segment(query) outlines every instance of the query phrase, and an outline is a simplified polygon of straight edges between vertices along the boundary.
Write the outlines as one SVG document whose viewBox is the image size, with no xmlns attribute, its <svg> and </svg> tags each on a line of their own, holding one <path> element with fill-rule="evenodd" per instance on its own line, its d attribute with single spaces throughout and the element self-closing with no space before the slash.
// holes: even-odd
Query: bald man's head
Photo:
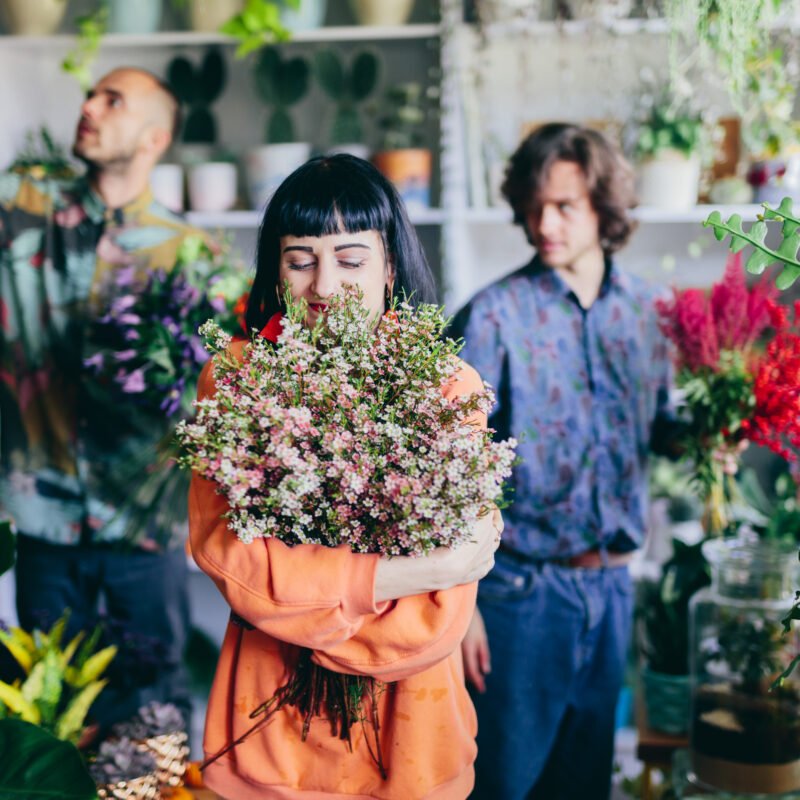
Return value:
<svg viewBox="0 0 800 800">
<path fill-rule="evenodd" d="M 124 170 L 128 164 L 135 162 L 151 167 L 159 160 L 177 134 L 180 126 L 180 107 L 176 97 L 165 83 L 148 71 L 136 68 L 118 68 L 101 78 L 89 93 L 83 105 L 73 150 L 77 156 L 96 169 Z"/>
</svg>

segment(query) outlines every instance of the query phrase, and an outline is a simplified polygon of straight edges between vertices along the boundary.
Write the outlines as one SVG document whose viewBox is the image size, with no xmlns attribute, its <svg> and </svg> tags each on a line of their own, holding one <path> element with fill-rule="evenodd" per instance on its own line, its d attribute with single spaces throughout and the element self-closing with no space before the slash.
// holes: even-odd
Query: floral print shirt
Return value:
<svg viewBox="0 0 800 800">
<path fill-rule="evenodd" d="M 140 456 L 161 432 L 160 422 L 154 419 L 150 430 L 134 429 L 121 408 L 118 418 L 96 412 L 82 389 L 84 342 L 88 322 L 102 311 L 98 287 L 114 287 L 117 272 L 141 274 L 150 269 L 171 268 L 184 237 L 195 231 L 153 199 L 149 190 L 124 208 L 110 210 L 84 179 L 38 182 L 14 173 L 0 174 L 0 515 L 12 516 L 20 532 L 59 544 L 116 540 L 122 536 L 126 525 L 116 512 L 106 478 L 115 463 Z"/>
<path fill-rule="evenodd" d="M 669 348 L 659 329 L 654 304 L 657 295 L 646 284 L 609 263 L 598 300 L 586 311 L 555 271 L 536 260 L 477 294 L 453 320 L 452 334 L 466 339 L 462 355 L 497 392 L 497 401 L 489 423 L 501 438 L 511 435 L 521 440 L 517 453 L 521 460 L 512 477 L 511 505 L 505 512 L 504 546 L 527 558 L 539 560 L 569 557 L 595 548 L 625 552 L 642 544 L 647 508 L 647 462 L 654 432 L 668 431 L 674 416 L 669 400 L 672 372 Z"/>
</svg>

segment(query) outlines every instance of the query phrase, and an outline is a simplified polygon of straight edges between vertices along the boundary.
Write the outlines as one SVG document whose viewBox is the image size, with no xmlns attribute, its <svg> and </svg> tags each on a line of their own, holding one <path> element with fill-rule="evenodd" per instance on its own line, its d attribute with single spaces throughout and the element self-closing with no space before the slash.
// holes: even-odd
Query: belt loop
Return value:
<svg viewBox="0 0 800 800">
<path fill-rule="evenodd" d="M 609 558 L 608 551 L 607 547 L 605 543 L 601 543 L 598 548 L 600 555 L 602 566 L 605 570 L 609 568 Z"/>
</svg>

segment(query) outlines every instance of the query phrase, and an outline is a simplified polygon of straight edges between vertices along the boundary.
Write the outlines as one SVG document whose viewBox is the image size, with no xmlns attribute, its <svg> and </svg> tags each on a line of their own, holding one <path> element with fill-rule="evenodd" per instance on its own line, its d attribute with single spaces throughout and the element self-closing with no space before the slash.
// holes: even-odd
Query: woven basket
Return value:
<svg viewBox="0 0 800 800">
<path fill-rule="evenodd" d="M 187 762 L 189 751 L 187 744 L 188 738 L 186 731 L 177 731 L 170 733 L 148 738 L 137 742 L 137 747 L 141 750 L 150 752 L 156 760 L 156 774 L 159 785 L 175 787 L 182 784 Z"/>
<path fill-rule="evenodd" d="M 130 781 L 121 781 L 117 783 L 98 786 L 98 795 L 101 800 L 160 800 L 160 795 L 158 779 L 155 772 Z"/>
</svg>

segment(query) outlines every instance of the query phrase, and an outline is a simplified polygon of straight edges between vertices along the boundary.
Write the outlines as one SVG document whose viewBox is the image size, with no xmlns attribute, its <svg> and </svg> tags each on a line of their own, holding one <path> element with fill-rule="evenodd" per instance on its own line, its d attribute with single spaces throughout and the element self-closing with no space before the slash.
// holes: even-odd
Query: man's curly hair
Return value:
<svg viewBox="0 0 800 800">
<path fill-rule="evenodd" d="M 617 148 L 597 131 L 567 123 L 550 123 L 539 128 L 525 138 L 510 159 L 501 191 L 513 209 L 515 223 L 523 227 L 530 242 L 531 237 L 527 224 L 527 216 L 534 206 L 552 166 L 557 161 L 568 161 L 578 164 L 586 178 L 592 207 L 598 216 L 600 240 L 604 253 L 610 254 L 623 247 L 636 227 L 636 222 L 629 216 L 629 210 L 637 204 L 632 169 Z"/>
</svg>

